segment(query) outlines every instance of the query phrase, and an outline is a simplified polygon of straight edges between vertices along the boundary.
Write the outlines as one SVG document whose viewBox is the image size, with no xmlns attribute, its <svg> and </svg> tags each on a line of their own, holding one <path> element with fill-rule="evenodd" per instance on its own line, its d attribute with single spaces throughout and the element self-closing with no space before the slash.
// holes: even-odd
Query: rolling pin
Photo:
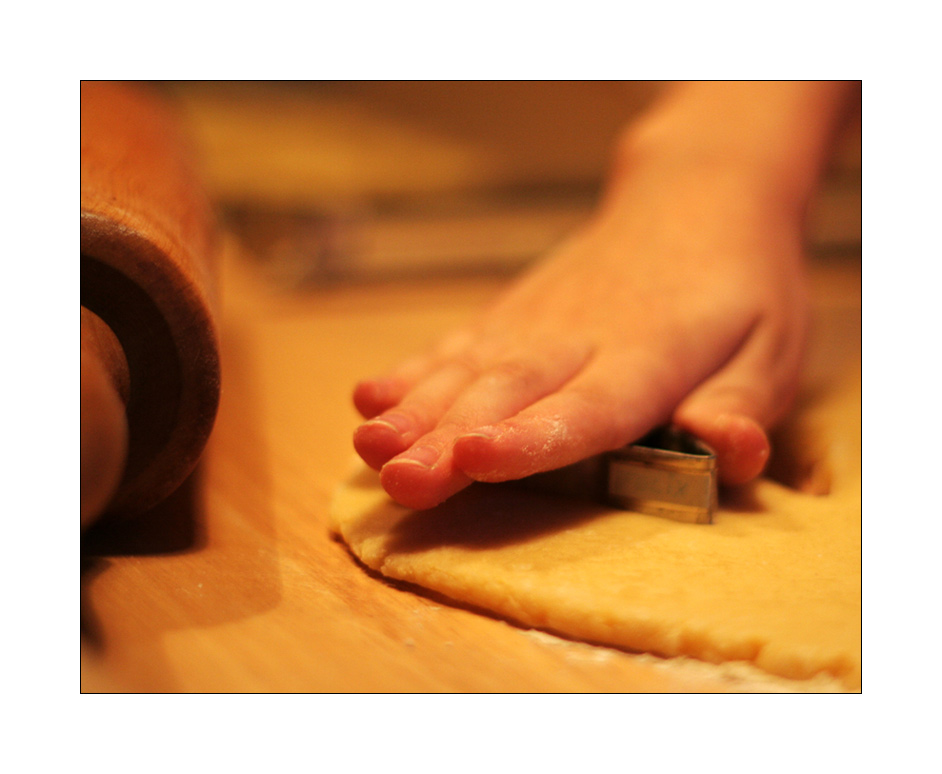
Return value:
<svg viewBox="0 0 942 774">
<path fill-rule="evenodd" d="M 81 517 L 82 528 L 101 516 L 129 517 L 146 510 L 171 494 L 194 469 L 209 438 L 218 406 L 220 375 L 217 331 L 215 327 L 213 274 L 219 241 L 211 205 L 200 186 L 180 126 L 170 106 L 155 94 L 126 84 L 83 81 L 81 89 Z"/>
</svg>

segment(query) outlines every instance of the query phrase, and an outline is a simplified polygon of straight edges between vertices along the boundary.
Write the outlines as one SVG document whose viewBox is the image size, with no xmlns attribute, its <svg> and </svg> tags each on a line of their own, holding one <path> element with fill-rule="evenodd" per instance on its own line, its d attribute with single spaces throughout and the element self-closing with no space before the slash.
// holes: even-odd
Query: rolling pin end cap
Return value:
<svg viewBox="0 0 942 774">
<path fill-rule="evenodd" d="M 128 430 L 125 406 L 113 381 L 99 357 L 83 348 L 81 360 L 81 417 L 80 421 L 81 465 L 80 483 L 81 491 L 81 528 L 85 529 L 102 514 L 117 489 L 123 475 L 128 446 Z"/>
</svg>

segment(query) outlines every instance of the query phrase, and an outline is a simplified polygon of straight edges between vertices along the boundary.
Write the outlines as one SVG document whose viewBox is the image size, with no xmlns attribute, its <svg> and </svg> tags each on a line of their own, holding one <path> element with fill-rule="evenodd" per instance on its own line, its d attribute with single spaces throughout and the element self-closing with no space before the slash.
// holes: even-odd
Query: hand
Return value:
<svg viewBox="0 0 942 774">
<path fill-rule="evenodd" d="M 795 390 L 806 329 L 806 300 L 799 224 L 750 173 L 721 164 L 675 166 L 656 162 L 629 165 L 611 187 L 595 219 L 510 288 L 500 301 L 469 326 L 447 335 L 433 351 L 404 363 L 385 376 L 358 384 L 354 402 L 367 421 L 355 433 L 354 446 L 365 461 L 380 471 L 382 484 L 395 500 L 414 509 L 432 507 L 474 481 L 502 482 L 557 468 L 634 441 L 655 426 L 671 421 L 700 437 L 717 452 L 720 477 L 727 483 L 744 483 L 760 473 L 770 452 L 765 429 L 785 410 Z"/>
</svg>

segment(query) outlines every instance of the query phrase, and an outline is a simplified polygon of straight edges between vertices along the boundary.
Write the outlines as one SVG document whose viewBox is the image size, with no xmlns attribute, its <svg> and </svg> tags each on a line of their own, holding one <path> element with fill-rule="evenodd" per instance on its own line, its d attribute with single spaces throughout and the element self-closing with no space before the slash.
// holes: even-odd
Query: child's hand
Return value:
<svg viewBox="0 0 942 774">
<path fill-rule="evenodd" d="M 687 169 L 680 175 L 653 168 L 633 170 L 630 182 L 615 184 L 597 218 L 519 282 L 472 326 L 451 334 L 432 352 L 401 365 L 387 376 L 358 384 L 353 399 L 367 421 L 355 432 L 355 447 L 366 462 L 380 470 L 383 485 L 394 499 L 410 507 L 425 508 L 439 503 L 473 481 L 504 481 L 559 467 L 636 440 L 654 426 L 673 420 L 715 448 L 722 478 L 729 483 L 745 482 L 760 473 L 770 450 L 764 429 L 785 410 L 795 388 L 805 331 L 805 296 L 798 224 L 782 217 L 764 196 L 726 169 Z"/>
<path fill-rule="evenodd" d="M 796 387 L 805 335 L 807 310 L 801 242 L 801 218 L 853 84 L 814 82 L 698 83 L 677 85 L 643 123 L 627 134 L 605 199 L 594 220 L 520 280 L 474 324 L 445 337 L 436 349 L 356 388 L 354 402 L 367 421 L 355 432 L 355 448 L 366 462 L 380 471 L 382 484 L 393 498 L 410 507 L 427 509 L 476 480 L 498 482 L 557 468 L 632 442 L 657 425 L 671 421 L 697 435 L 717 452 L 720 476 L 727 483 L 746 482 L 760 473 L 770 452 L 765 430 L 787 407 Z"/>
</svg>

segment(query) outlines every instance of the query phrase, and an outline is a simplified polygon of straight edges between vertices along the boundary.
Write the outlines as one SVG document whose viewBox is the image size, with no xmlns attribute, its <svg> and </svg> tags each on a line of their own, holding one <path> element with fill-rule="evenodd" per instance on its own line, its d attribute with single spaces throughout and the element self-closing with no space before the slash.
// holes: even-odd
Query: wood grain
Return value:
<svg viewBox="0 0 942 774">
<path fill-rule="evenodd" d="M 250 264 L 230 256 L 223 265 L 222 354 L 226 379 L 216 429 L 195 477 L 156 510 L 127 525 L 96 528 L 84 538 L 82 687 L 84 691 L 523 692 L 772 691 L 821 689 L 817 684 L 770 682 L 751 672 L 662 659 L 568 641 L 520 627 L 371 575 L 330 535 L 328 509 L 333 490 L 348 474 L 353 458 L 351 435 L 357 420 L 349 398 L 355 380 L 381 370 L 450 326 L 465 320 L 502 289 L 504 280 L 484 278 L 351 286 L 286 293 L 262 283 Z M 832 319 L 839 320 L 859 306 L 859 262 L 816 271 L 817 294 Z M 859 327 L 830 327 L 833 346 L 859 346 Z"/>
</svg>

